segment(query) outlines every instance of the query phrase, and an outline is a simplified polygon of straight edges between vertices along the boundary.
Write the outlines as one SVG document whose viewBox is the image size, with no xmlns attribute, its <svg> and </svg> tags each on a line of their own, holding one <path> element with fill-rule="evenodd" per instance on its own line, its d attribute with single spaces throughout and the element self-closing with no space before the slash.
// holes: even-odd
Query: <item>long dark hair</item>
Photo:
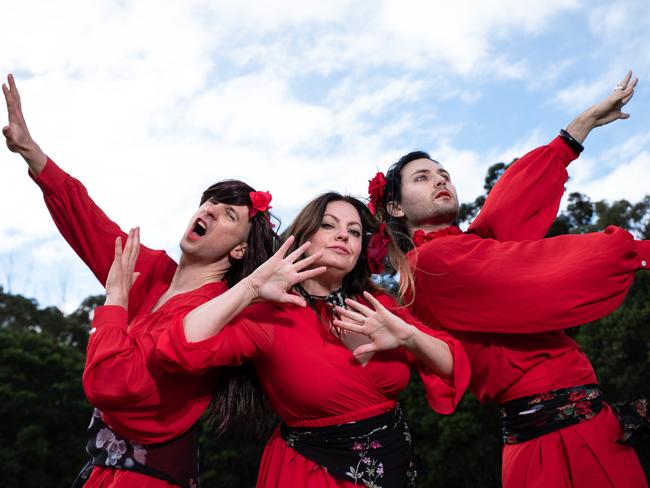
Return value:
<svg viewBox="0 0 650 488">
<path fill-rule="evenodd" d="M 209 409 L 207 423 L 220 436 L 236 420 L 251 422 L 259 427 L 258 432 L 265 433 L 275 416 L 264 394 L 252 364 L 247 363 L 239 367 L 219 368 L 218 381 Z M 278 247 L 279 239 L 270 222 L 270 213 L 266 212 L 258 212 L 250 219 L 251 227 L 247 240 L 247 250 L 242 260 L 231 260 L 231 266 L 224 277 L 230 288 L 250 274 L 273 254 Z M 251 208 L 252 204 L 250 193 L 256 191 L 253 187 L 239 180 L 224 180 L 214 184 L 204 191 L 199 204 L 209 201 L 233 205 L 244 205 Z"/>
<path fill-rule="evenodd" d="M 343 201 L 353 206 L 359 214 L 362 227 L 362 242 L 360 256 L 355 266 L 345 277 L 342 284 L 343 290 L 348 297 L 362 296 L 363 291 L 376 291 L 380 288 L 372 279 L 367 250 L 370 237 L 380 229 L 380 223 L 373 215 L 364 203 L 354 197 L 333 192 L 327 192 L 313 199 L 300 211 L 288 229 L 284 232 L 284 236 L 294 235 L 295 240 L 289 252 L 296 249 L 308 240 L 320 227 L 328 204 L 337 201 Z M 389 241 L 387 258 L 391 267 L 400 272 L 402 283 L 400 287 L 400 298 L 405 294 L 407 288 L 411 288 L 412 282 L 412 274 L 404 256 L 397 246 L 390 230 L 386 229 Z"/>
</svg>

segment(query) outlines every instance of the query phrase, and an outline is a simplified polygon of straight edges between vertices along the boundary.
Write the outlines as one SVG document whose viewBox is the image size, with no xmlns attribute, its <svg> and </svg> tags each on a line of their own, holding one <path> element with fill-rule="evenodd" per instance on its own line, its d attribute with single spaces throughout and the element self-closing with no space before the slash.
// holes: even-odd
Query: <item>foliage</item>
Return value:
<svg viewBox="0 0 650 488">
<path fill-rule="evenodd" d="M 80 388 L 90 313 L 103 297 L 88 297 L 73 314 L 66 315 L 54 307 L 40 309 L 34 300 L 5 292 L 0 287 L 0 415 L 3 420 L 0 429 L 0 478 L 6 486 L 42 487 L 69 484 L 85 461 L 84 433 L 91 412 Z M 472 395 L 466 395 L 455 414 L 448 416 L 434 415 L 426 403 L 420 380 L 416 378 L 400 398 L 407 412 L 421 468 L 420 485 L 446 487 L 500 486 L 500 443 L 498 413 L 495 405 L 481 405 Z M 597 322 L 575 329 L 572 334 L 593 362 L 607 401 L 614 402 L 628 399 L 640 393 L 650 394 L 647 388 L 650 366 L 650 274 L 639 273 L 626 301 L 616 312 Z M 205 430 L 201 438 L 203 487 L 248 487 L 254 484 L 264 442 L 258 438 L 251 424 L 239 422 L 220 438 Z M 635 204 L 622 200 L 611 203 L 604 201 L 592 202 L 586 195 L 571 193 L 566 208 L 558 217 L 548 235 L 597 231 L 609 225 L 618 225 L 633 232 L 640 238 L 650 239 L 650 196 Z M 487 193 L 462 206 L 459 222 L 467 222 L 477 215 L 488 193 L 508 166 L 500 162 L 488 170 L 484 187 Z M 647 474 L 650 474 L 650 440 L 646 438 L 636 446 Z"/>
</svg>

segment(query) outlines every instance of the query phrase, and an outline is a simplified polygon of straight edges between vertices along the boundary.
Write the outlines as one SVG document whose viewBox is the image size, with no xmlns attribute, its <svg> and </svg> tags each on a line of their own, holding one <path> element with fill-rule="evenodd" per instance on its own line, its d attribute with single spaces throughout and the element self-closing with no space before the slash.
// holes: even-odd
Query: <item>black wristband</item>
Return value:
<svg viewBox="0 0 650 488">
<path fill-rule="evenodd" d="M 563 139 L 576 155 L 579 155 L 584 149 L 583 145 L 571 136 L 565 129 L 561 129 L 559 135 Z"/>
</svg>

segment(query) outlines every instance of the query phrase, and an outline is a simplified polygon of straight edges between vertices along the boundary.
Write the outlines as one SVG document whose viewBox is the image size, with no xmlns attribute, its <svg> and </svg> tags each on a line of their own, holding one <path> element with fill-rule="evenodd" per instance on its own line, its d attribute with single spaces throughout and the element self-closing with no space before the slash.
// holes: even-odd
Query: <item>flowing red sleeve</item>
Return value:
<svg viewBox="0 0 650 488">
<path fill-rule="evenodd" d="M 381 295 L 377 297 L 380 302 L 407 323 L 415 326 L 420 330 L 430 336 L 443 341 L 448 345 L 453 358 L 453 372 L 451 377 L 446 379 L 439 376 L 419 361 L 410 352 L 406 351 L 410 363 L 415 365 L 423 382 L 427 401 L 433 410 L 441 414 L 452 414 L 466 390 L 469 383 L 471 371 L 469 359 L 461 343 L 445 332 L 425 326 L 410 313 L 406 307 L 401 307 L 389 297 Z"/>
<path fill-rule="evenodd" d="M 566 166 L 577 157 L 561 137 L 556 137 L 553 141 L 526 154 L 506 170 L 490 192 L 479 214 L 467 231 L 485 238 L 491 238 L 503 241 L 515 241 L 540 239 L 545 236 L 557 215 L 568 176 Z"/>
<path fill-rule="evenodd" d="M 41 172 L 34 180 L 43 192 L 45 202 L 57 228 L 65 239 L 104 286 L 114 256 L 115 237 L 122 236 L 123 246 L 126 241 L 126 235 L 95 203 L 89 196 L 85 187 L 77 180 L 58 167 L 52 160 L 49 159 Z M 162 276 L 166 276 L 169 282 L 177 265 L 162 251 L 152 250 L 142 244 L 135 270 L 141 273 L 141 277 L 136 282 L 131 292 L 131 297 L 135 299 L 145 293 L 149 286 L 157 281 Z"/>
<path fill-rule="evenodd" d="M 635 241 L 631 234 L 617 227 L 610 227 L 603 232 L 579 235 L 566 235 L 533 241 L 515 242 L 501 242 L 468 234 L 436 239 L 422 246 L 410 254 L 416 281 L 415 314 L 425 322 L 456 330 L 499 333 L 536 333 L 576 326 L 598 319 L 614 311 L 622 302 L 633 280 L 635 270 L 647 268 L 649 247 L 649 241 Z"/>
<path fill-rule="evenodd" d="M 266 314 L 260 312 L 256 306 L 252 306 L 222 330 L 213 336 L 199 342 L 188 342 L 184 330 L 183 320 L 177 320 L 161 336 L 157 343 L 156 352 L 161 364 L 167 371 L 200 374 L 209 369 L 220 366 L 238 366 L 248 360 L 252 360 L 264 356 L 270 349 L 273 339 L 273 326 L 268 321 L 268 309 Z"/>
<path fill-rule="evenodd" d="M 127 332 L 127 310 L 120 306 L 100 306 L 95 309 L 91 333 L 88 344 L 86 362 L 82 380 L 85 393 L 90 403 L 97 408 L 118 411 L 122 409 L 129 410 L 135 408 L 156 389 L 156 379 L 159 375 L 151 361 L 155 352 L 156 334 L 149 331 L 137 337 L 131 337 Z"/>
</svg>

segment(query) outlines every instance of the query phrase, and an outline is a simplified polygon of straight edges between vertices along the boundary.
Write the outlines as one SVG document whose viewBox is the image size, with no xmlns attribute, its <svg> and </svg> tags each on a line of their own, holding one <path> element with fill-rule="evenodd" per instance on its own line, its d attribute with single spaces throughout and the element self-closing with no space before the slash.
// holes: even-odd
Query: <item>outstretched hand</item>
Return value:
<svg viewBox="0 0 650 488">
<path fill-rule="evenodd" d="M 322 252 L 319 251 L 301 260 L 297 260 L 311 246 L 310 242 L 305 243 L 287 256 L 288 250 L 294 241 L 294 237 L 290 236 L 275 254 L 253 272 L 248 279 L 255 298 L 281 303 L 295 304 L 301 306 L 307 306 L 304 298 L 288 292 L 294 285 L 315 277 L 326 271 L 326 267 L 320 267 L 312 269 L 307 269 L 321 257 Z"/>
<path fill-rule="evenodd" d="M 357 358 L 365 354 L 378 351 L 394 349 L 401 346 L 405 346 L 412 337 L 416 329 L 383 306 L 373 295 L 366 291 L 363 295 L 372 307 L 369 307 L 351 299 L 346 299 L 346 303 L 351 309 L 345 309 L 341 307 L 336 307 L 337 314 L 342 318 L 333 319 L 333 325 L 342 329 L 362 334 L 370 338 L 372 342 L 354 348 L 353 355 Z"/>
<path fill-rule="evenodd" d="M 632 71 L 630 70 L 609 96 L 594 105 L 581 114 L 568 125 L 566 130 L 575 139 L 580 143 L 583 143 L 589 133 L 593 128 L 608 124 L 616 120 L 630 118 L 629 114 L 622 111 L 622 108 L 630 101 L 634 94 L 634 90 L 638 83 L 638 78 L 632 79 Z"/>
<path fill-rule="evenodd" d="M 588 111 L 593 118 L 594 122 L 594 127 L 605 125 L 613 121 L 620 119 L 626 119 L 631 116 L 627 113 L 622 112 L 623 106 L 627 104 L 634 95 L 634 90 L 638 83 L 638 78 L 632 79 L 632 71 L 630 70 L 609 96 L 600 102 L 591 107 Z"/>
<path fill-rule="evenodd" d="M 140 242 L 139 227 L 130 230 L 123 250 L 122 248 L 122 237 L 117 237 L 115 243 L 115 253 L 114 260 L 109 271 L 106 283 L 106 305 L 118 305 L 128 309 L 128 296 L 131 288 L 140 273 L 134 271 L 140 247 Z"/>
<path fill-rule="evenodd" d="M 7 78 L 8 85 L 3 83 L 2 88 L 6 103 L 8 116 L 8 125 L 3 127 L 2 132 L 6 140 L 6 144 L 10 151 L 18 153 L 26 160 L 33 174 L 38 175 L 46 163 L 47 158 L 40 148 L 33 140 L 28 130 L 23 114 L 20 96 L 13 75 L 9 74 Z"/>
</svg>

